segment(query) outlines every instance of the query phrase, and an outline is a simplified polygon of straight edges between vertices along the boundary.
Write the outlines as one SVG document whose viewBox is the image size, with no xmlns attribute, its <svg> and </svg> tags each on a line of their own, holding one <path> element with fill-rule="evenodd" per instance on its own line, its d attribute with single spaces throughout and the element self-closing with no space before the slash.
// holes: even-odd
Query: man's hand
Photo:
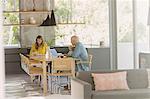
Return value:
<svg viewBox="0 0 150 99">
<path fill-rule="evenodd" d="M 68 47 L 70 51 L 74 51 L 75 47 L 76 46 L 71 45 Z"/>
</svg>

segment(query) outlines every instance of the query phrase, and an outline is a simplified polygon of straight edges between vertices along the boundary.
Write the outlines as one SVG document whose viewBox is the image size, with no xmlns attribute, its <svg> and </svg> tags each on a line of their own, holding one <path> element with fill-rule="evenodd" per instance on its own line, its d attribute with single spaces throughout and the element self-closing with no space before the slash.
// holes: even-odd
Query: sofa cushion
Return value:
<svg viewBox="0 0 150 99">
<path fill-rule="evenodd" d="M 132 89 L 128 90 L 122 90 L 108 91 L 93 91 L 92 94 L 92 99 L 150 99 L 150 89 Z"/>
<path fill-rule="evenodd" d="M 115 70 L 109 71 L 111 70 L 105 71 L 88 71 L 78 72 L 76 76 L 77 78 L 87 82 L 91 84 L 92 86 L 93 91 L 95 88 L 95 87 L 92 75 L 90 74 L 93 73 L 110 73 L 123 71 L 127 71 L 127 82 L 130 89 L 136 89 L 136 88 L 138 89 L 143 88 L 147 88 L 148 86 L 148 77 L 147 70 L 145 69 L 133 69 L 129 70 Z"/>
<path fill-rule="evenodd" d="M 147 88 L 148 86 L 148 74 L 146 69 L 136 69 L 138 70 L 134 69 L 136 70 L 127 70 L 127 82 L 130 89 L 141 89 L 139 88 L 143 89 L 141 88 Z"/>
<path fill-rule="evenodd" d="M 125 71 L 123 72 L 109 73 L 92 73 L 92 75 L 94 79 L 95 88 L 96 92 L 98 90 L 108 90 L 123 89 L 129 89 L 127 84 L 126 77 L 127 72 Z"/>
</svg>

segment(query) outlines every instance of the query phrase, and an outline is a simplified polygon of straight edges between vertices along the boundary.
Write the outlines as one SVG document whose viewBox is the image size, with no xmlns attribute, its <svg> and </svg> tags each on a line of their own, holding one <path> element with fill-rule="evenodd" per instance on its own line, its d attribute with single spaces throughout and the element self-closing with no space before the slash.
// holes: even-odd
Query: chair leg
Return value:
<svg viewBox="0 0 150 99">
<path fill-rule="evenodd" d="M 56 76 L 56 93 L 59 93 L 59 78 L 60 77 Z"/>
<path fill-rule="evenodd" d="M 57 76 L 55 76 L 54 79 L 54 93 L 57 93 Z"/>
<path fill-rule="evenodd" d="M 56 76 L 56 93 L 59 94 L 60 92 L 60 76 Z"/>
<path fill-rule="evenodd" d="M 55 93 L 55 89 L 56 81 L 56 77 L 54 76 L 52 76 L 52 93 Z"/>
<path fill-rule="evenodd" d="M 58 92 L 60 95 L 61 88 L 60 81 L 61 83 L 60 79 L 60 76 L 58 76 Z"/>
<path fill-rule="evenodd" d="M 34 76 L 31 75 L 30 77 L 31 81 L 32 84 L 34 81 Z"/>
<path fill-rule="evenodd" d="M 41 79 L 40 85 L 43 89 L 43 79 Z M 43 78 L 43 75 L 41 75 L 41 78 Z"/>
<path fill-rule="evenodd" d="M 71 81 L 70 83 L 71 80 L 72 79 L 68 77 L 68 88 L 70 91 L 71 87 Z"/>
<path fill-rule="evenodd" d="M 41 76 L 39 74 L 38 78 L 38 82 L 40 85 L 41 79 L 40 81 Z"/>
<path fill-rule="evenodd" d="M 49 92 L 53 93 L 52 92 L 52 77 L 50 76 L 48 76 L 48 88 Z"/>
</svg>

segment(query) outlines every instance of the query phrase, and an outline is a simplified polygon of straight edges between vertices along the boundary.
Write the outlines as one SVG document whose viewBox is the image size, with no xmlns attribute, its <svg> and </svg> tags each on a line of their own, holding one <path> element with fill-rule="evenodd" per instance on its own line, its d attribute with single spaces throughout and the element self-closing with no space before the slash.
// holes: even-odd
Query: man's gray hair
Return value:
<svg viewBox="0 0 150 99">
<path fill-rule="evenodd" d="M 79 41 L 79 37 L 75 35 L 70 38 L 73 39 L 77 41 L 78 43 Z"/>
</svg>

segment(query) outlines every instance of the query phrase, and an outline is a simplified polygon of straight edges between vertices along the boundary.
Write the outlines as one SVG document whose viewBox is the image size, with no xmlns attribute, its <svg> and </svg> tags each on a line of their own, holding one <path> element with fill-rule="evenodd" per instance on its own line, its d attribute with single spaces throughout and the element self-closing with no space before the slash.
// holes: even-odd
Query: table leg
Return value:
<svg viewBox="0 0 150 99">
<path fill-rule="evenodd" d="M 45 97 L 47 94 L 47 76 L 46 63 L 47 62 L 43 61 L 43 93 Z"/>
<path fill-rule="evenodd" d="M 75 66 L 75 61 L 73 59 L 71 66 L 72 64 L 72 69 L 73 79 L 75 77 L 75 73 L 77 72 L 75 72 L 76 64 Z"/>
</svg>

